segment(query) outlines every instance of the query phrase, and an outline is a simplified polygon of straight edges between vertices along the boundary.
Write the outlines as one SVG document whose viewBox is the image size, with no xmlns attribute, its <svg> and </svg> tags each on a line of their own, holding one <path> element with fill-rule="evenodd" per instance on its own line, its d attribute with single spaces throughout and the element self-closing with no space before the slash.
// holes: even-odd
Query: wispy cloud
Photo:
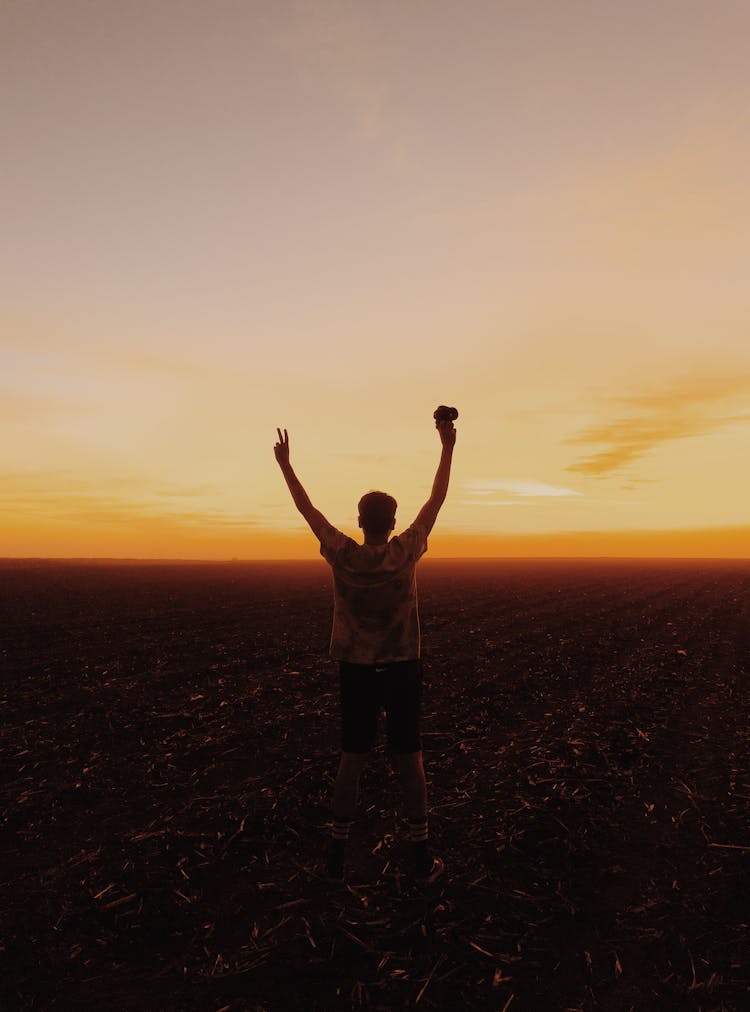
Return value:
<svg viewBox="0 0 750 1012">
<path fill-rule="evenodd" d="M 458 501 L 460 505 L 483 506 L 522 506 L 535 505 L 526 499 L 519 498 L 512 500 L 505 500 L 483 499 L 470 499 Z"/>
<path fill-rule="evenodd" d="M 202 484 L 195 486 L 186 486 L 181 488 L 167 489 L 159 490 L 156 494 L 161 497 L 168 498 L 175 498 L 198 497 L 215 494 L 220 490 L 218 486 L 209 484 Z"/>
<path fill-rule="evenodd" d="M 84 415 L 89 408 L 71 399 L 49 394 L 39 394 L 28 392 L 22 394 L 12 391 L 3 390 L 0 399 L 0 425 L 10 425 L 64 416 Z"/>
<path fill-rule="evenodd" d="M 641 458 L 660 445 L 676 440 L 708 434 L 733 423 L 750 421 L 750 414 L 745 410 L 731 410 L 731 400 L 740 395 L 744 397 L 750 390 L 750 374 L 744 371 L 734 375 L 690 379 L 661 390 L 620 396 L 611 401 L 621 410 L 624 405 L 627 413 L 591 426 L 564 440 L 567 445 L 601 444 L 604 448 L 580 458 L 567 467 L 568 471 L 598 477 L 617 470 Z"/>
<path fill-rule="evenodd" d="M 479 496 L 492 495 L 500 492 L 521 498 L 556 497 L 571 497 L 582 496 L 581 492 L 567 488 L 536 481 L 512 479 L 480 479 L 466 482 L 465 487 L 470 496 Z M 498 501 L 494 504 L 505 504 L 505 502 Z"/>
<path fill-rule="evenodd" d="M 621 396 L 618 400 L 623 403 L 652 410 L 673 410 L 677 408 L 708 404 L 727 399 L 735 395 L 747 395 L 750 391 L 750 373 L 745 369 L 741 369 L 734 373 L 722 375 L 689 377 L 664 389 Z"/>
<path fill-rule="evenodd" d="M 141 530 L 150 526 L 182 528 L 200 528 L 205 530 L 233 528 L 242 529 L 259 526 L 261 522 L 250 516 L 230 514 L 219 510 L 163 510 L 147 502 L 125 501 L 92 495 L 84 496 L 57 496 L 53 493 L 46 496 L 22 497 L 4 497 L 0 505 L 0 513 L 21 513 L 29 517 L 96 526 L 119 526 L 135 524 Z"/>
<path fill-rule="evenodd" d="M 640 478 L 632 477 L 620 487 L 624 490 L 637 490 L 640 486 L 648 484 L 656 484 L 658 479 L 646 478 Z"/>
<path fill-rule="evenodd" d="M 166 494 L 158 491 L 151 500 L 147 489 L 140 487 L 130 479 L 104 477 L 98 482 L 81 479 L 57 471 L 45 476 L 38 472 L 21 473 L 0 473 L 0 514 L 22 514 L 26 517 L 105 527 L 135 525 L 141 530 L 149 527 L 210 530 L 255 528 L 262 525 L 262 521 L 251 515 L 234 513 L 208 506 L 204 509 L 178 508 L 159 500 Z M 186 489 L 171 496 L 203 495 L 212 486 L 202 486 L 198 489 Z"/>
</svg>

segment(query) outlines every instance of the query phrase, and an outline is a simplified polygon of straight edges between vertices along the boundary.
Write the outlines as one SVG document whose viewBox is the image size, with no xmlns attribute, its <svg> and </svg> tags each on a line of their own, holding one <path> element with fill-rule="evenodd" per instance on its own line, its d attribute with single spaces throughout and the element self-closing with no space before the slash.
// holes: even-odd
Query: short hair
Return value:
<svg viewBox="0 0 750 1012">
<path fill-rule="evenodd" d="M 388 534 L 394 525 L 397 503 L 393 497 L 381 491 L 370 491 L 361 498 L 358 504 L 360 522 L 363 530 L 377 536 Z"/>
</svg>

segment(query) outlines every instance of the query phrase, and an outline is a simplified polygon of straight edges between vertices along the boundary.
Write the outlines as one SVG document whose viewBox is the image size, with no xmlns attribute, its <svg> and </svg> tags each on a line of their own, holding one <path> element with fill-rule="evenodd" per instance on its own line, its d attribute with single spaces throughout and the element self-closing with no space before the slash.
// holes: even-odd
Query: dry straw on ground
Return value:
<svg viewBox="0 0 750 1012">
<path fill-rule="evenodd" d="M 739 1009 L 750 1004 L 750 774 L 750 564 L 485 564 L 473 567 L 425 562 L 419 565 L 425 663 L 424 745 L 431 799 L 431 835 L 449 870 L 432 888 L 417 888 L 405 874 L 401 801 L 381 745 L 364 775 L 346 888 L 325 882 L 321 865 L 337 746 L 337 674 L 325 657 L 330 618 L 329 577 L 323 565 L 128 567 L 3 564 L 0 609 L 3 632 L 2 941 L 4 964 L 0 996 L 8 1008 L 381 1009 Z"/>
</svg>

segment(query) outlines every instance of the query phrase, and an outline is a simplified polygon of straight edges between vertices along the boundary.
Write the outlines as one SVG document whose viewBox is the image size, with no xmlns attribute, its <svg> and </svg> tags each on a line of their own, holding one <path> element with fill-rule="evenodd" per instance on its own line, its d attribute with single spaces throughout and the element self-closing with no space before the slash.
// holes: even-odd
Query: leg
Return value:
<svg viewBox="0 0 750 1012">
<path fill-rule="evenodd" d="M 428 883 L 434 881 L 444 870 L 444 862 L 431 854 L 428 842 L 427 792 L 420 733 L 422 664 L 418 660 L 395 663 L 389 666 L 386 697 L 390 759 L 399 776 L 404 794 L 409 831 L 408 837 L 416 879 Z"/>
<path fill-rule="evenodd" d="M 360 774 L 368 759 L 375 740 L 377 726 L 378 702 L 373 690 L 372 673 L 367 666 L 340 662 L 341 704 L 341 727 L 342 747 L 332 800 L 333 820 L 332 832 L 327 859 L 327 871 L 330 879 L 341 882 L 344 877 L 344 856 L 348 837 L 356 812 Z"/>
<path fill-rule="evenodd" d="M 405 799 L 407 818 L 414 820 L 423 818 L 427 813 L 427 792 L 422 750 L 416 752 L 403 754 L 391 754 L 391 761 L 399 776 Z"/>
<path fill-rule="evenodd" d="M 333 797 L 333 811 L 336 818 L 354 819 L 360 774 L 375 743 L 379 705 L 377 686 L 372 669 L 368 666 L 340 662 L 341 736 L 341 754 Z"/>
<path fill-rule="evenodd" d="M 357 753 L 342 751 L 333 793 L 333 802 L 332 806 L 334 818 L 344 820 L 351 820 L 355 818 L 359 787 L 360 775 L 370 756 L 371 752 Z"/>
<path fill-rule="evenodd" d="M 385 700 L 388 728 L 388 741 L 391 763 L 398 774 L 404 794 L 408 819 L 423 819 L 427 812 L 427 792 L 425 779 L 420 731 L 422 680 L 422 667 L 419 660 L 393 663 L 389 665 L 386 677 Z"/>
</svg>

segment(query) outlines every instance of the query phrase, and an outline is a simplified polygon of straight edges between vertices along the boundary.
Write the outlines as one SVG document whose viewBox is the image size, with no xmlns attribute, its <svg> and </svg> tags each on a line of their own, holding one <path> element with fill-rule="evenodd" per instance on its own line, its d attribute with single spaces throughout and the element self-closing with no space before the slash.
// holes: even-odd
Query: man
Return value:
<svg viewBox="0 0 750 1012">
<path fill-rule="evenodd" d="M 333 828 L 326 867 L 330 879 L 343 881 L 345 848 L 356 810 L 360 775 L 375 743 L 378 716 L 382 707 L 386 710 L 389 755 L 404 791 L 414 874 L 421 881 L 432 882 L 444 869 L 443 860 L 430 854 L 428 838 L 427 794 L 420 736 L 420 711 L 422 676 L 415 565 L 427 548 L 427 539 L 447 494 L 456 433 L 452 419 L 435 421 L 443 447 L 431 494 L 411 526 L 393 538 L 397 502 L 384 492 L 370 492 L 360 499 L 358 523 L 364 534 L 361 545 L 334 528 L 313 505 L 290 464 L 288 433 L 279 429 L 274 451 L 296 506 L 320 542 L 320 552 L 333 568 L 334 616 L 329 655 L 339 663 L 342 719 L 341 753 L 333 797 Z"/>
</svg>

